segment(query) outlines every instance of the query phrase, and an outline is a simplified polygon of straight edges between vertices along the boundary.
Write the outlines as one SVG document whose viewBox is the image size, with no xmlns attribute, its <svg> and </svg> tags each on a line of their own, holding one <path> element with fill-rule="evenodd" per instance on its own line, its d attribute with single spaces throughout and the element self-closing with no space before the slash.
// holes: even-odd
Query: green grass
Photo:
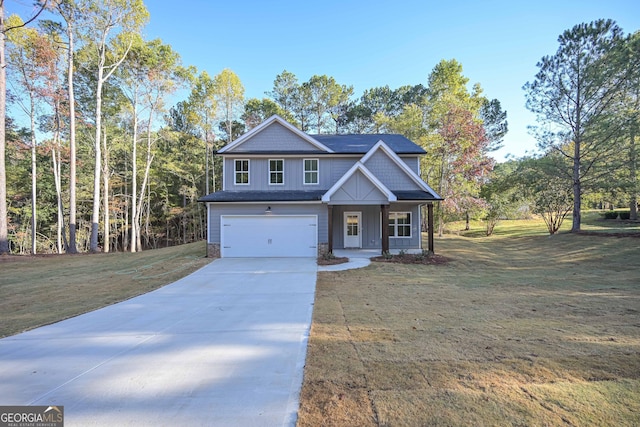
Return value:
<svg viewBox="0 0 640 427">
<path fill-rule="evenodd" d="M 603 219 L 603 211 L 584 211 L 582 214 L 581 231 L 585 233 L 594 233 L 626 235 L 640 234 L 640 222 L 609 220 Z M 541 218 L 537 217 L 533 219 L 521 220 L 502 220 L 498 222 L 493 234 L 495 236 L 516 237 L 549 235 L 547 228 L 544 222 Z M 462 221 L 448 222 L 446 228 L 446 233 L 461 235 L 467 237 L 486 237 L 486 223 L 482 221 L 471 221 L 470 226 L 470 230 L 464 230 L 466 224 Z M 566 233 L 571 230 L 572 222 L 571 214 L 568 215 L 558 233 Z"/>
<path fill-rule="evenodd" d="M 147 292 L 173 282 L 208 263 L 210 259 L 204 258 L 206 251 L 204 241 L 180 246 L 134 253 L 122 253 L 33 256 L 1 256 L 0 261 L 0 337 L 11 335 L 103 307 Z"/>
</svg>

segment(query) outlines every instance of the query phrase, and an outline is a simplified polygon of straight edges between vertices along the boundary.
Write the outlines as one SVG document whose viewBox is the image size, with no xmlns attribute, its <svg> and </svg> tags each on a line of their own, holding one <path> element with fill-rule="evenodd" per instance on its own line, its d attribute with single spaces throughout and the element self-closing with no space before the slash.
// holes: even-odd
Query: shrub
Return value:
<svg viewBox="0 0 640 427">
<path fill-rule="evenodd" d="M 331 252 L 324 252 L 322 255 L 322 259 L 329 261 L 334 259 L 336 258 L 334 254 Z"/>
<path fill-rule="evenodd" d="M 613 211 L 608 211 L 604 213 L 604 218 L 610 220 L 614 219 L 612 220 L 618 219 L 618 217 L 622 220 L 629 220 L 630 218 L 630 212 L 628 211 L 623 211 L 615 210 Z"/>
</svg>

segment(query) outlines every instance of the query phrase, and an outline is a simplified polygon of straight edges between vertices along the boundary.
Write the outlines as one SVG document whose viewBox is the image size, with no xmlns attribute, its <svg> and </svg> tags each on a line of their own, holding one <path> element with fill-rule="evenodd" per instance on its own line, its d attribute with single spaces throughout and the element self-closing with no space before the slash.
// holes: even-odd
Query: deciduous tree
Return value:
<svg viewBox="0 0 640 427">
<path fill-rule="evenodd" d="M 93 203 L 90 248 L 92 252 L 98 252 L 98 240 L 100 197 L 100 184 L 102 153 L 101 145 L 102 105 L 102 90 L 105 83 L 113 74 L 125 59 L 133 42 L 133 34 L 139 30 L 148 20 L 149 14 L 141 0 L 96 0 L 90 9 L 90 36 L 94 46 L 97 62 L 97 75 L 95 91 L 95 128 L 94 149 L 95 155 Z M 121 31 L 114 36 L 114 31 Z"/>
<path fill-rule="evenodd" d="M 541 157 L 535 157 L 525 158 L 520 161 L 514 181 L 519 183 L 521 191 L 533 202 L 533 212 L 540 215 L 543 219 L 550 235 L 556 234 L 566 217 L 572 209 L 573 203 L 573 196 L 570 184 L 571 176 L 565 173 L 567 160 L 556 151 L 551 151 Z"/>
<path fill-rule="evenodd" d="M 244 105 L 244 88 L 238 76 L 231 69 L 224 69 L 219 74 L 214 77 L 214 91 L 215 95 L 221 115 L 226 127 L 226 131 L 228 142 L 232 142 L 234 138 L 233 123 L 239 120 L 242 114 Z"/>
<path fill-rule="evenodd" d="M 6 148 L 6 133 L 5 129 L 6 119 L 6 78 L 5 41 L 7 33 L 16 28 L 11 26 L 6 25 L 4 13 L 4 0 L 0 0 L 0 255 L 9 253 L 8 228 L 7 195 L 6 164 L 6 160 L 5 156 Z M 41 3 L 39 8 L 35 14 L 20 26 L 24 26 L 35 20 L 40 13 L 44 10 L 48 3 L 46 0 Z"/>
<path fill-rule="evenodd" d="M 16 29 L 7 36 L 11 47 L 9 54 L 9 68 L 16 84 L 14 88 L 17 95 L 15 99 L 29 119 L 30 126 L 31 172 L 31 253 L 35 254 L 37 250 L 37 153 L 38 144 L 36 125 L 37 115 L 42 112 L 42 102 L 47 95 L 47 83 L 56 80 L 56 53 L 51 39 L 34 28 L 25 27 L 21 19 L 15 15 L 9 18 L 8 24 Z"/>
</svg>

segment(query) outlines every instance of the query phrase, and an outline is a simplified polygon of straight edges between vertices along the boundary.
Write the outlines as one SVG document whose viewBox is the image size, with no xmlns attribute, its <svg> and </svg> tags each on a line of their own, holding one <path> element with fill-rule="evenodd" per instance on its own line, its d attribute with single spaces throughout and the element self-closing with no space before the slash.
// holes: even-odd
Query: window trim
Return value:
<svg viewBox="0 0 640 427">
<path fill-rule="evenodd" d="M 285 160 L 281 158 L 279 159 L 268 159 L 268 181 L 269 185 L 274 185 L 276 186 L 285 185 L 284 174 L 284 166 Z M 271 167 L 271 162 L 281 162 L 281 170 L 272 170 Z M 281 182 L 272 182 L 272 174 L 278 174 L 278 172 L 281 176 Z"/>
<path fill-rule="evenodd" d="M 302 163 L 303 161 L 303 185 L 319 185 L 319 159 L 317 158 L 303 158 Z M 316 169 L 314 170 L 307 170 L 306 167 L 306 162 L 308 161 L 315 161 L 316 163 Z M 314 182 L 306 182 L 306 179 L 307 173 L 314 173 L 315 171 L 316 181 Z"/>
<path fill-rule="evenodd" d="M 250 185 L 250 159 L 234 159 L 234 184 L 237 185 Z M 246 183 L 238 182 L 238 178 L 239 174 L 243 174 L 246 173 L 247 175 L 247 181 Z M 247 163 L 247 169 L 246 171 L 242 170 L 238 170 L 238 164 L 239 162 L 243 162 L 246 161 Z"/>
<path fill-rule="evenodd" d="M 412 211 L 395 211 L 393 212 L 389 212 L 389 227 L 393 226 L 393 234 L 389 231 L 389 238 L 405 239 L 409 239 L 413 237 L 413 228 Z M 397 215 L 403 215 L 408 213 L 409 217 L 409 223 L 400 225 L 404 227 L 409 226 L 409 236 L 398 236 L 398 230 Z M 393 215 L 394 216 L 393 225 L 391 222 Z M 382 217 L 381 219 L 381 229 L 382 227 Z"/>
</svg>

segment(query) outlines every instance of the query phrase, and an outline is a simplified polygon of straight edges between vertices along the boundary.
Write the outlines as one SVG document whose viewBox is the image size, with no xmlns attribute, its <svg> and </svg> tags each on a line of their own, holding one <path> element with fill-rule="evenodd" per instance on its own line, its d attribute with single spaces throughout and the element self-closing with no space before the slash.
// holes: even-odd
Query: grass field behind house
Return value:
<svg viewBox="0 0 640 427">
<path fill-rule="evenodd" d="M 501 426 L 640 426 L 640 239 L 632 237 L 609 237 L 563 233 L 549 238 L 541 221 L 505 221 L 497 226 L 495 236 L 483 238 L 481 225 L 476 223 L 464 238 L 454 224 L 445 238 L 436 240 L 436 252 L 452 259 L 447 265 L 413 265 L 374 263 L 365 269 L 319 273 L 298 421 L 298 426 Z M 609 234 L 617 230 L 592 216 L 584 228 L 601 227 Z"/>
<path fill-rule="evenodd" d="M 169 248 L 132 253 L 126 253 L 31 256 L 0 256 L 0 338 L 80 314 L 142 294 L 172 282 L 205 265 L 211 259 L 204 258 L 206 250 L 204 241 Z"/>
</svg>

